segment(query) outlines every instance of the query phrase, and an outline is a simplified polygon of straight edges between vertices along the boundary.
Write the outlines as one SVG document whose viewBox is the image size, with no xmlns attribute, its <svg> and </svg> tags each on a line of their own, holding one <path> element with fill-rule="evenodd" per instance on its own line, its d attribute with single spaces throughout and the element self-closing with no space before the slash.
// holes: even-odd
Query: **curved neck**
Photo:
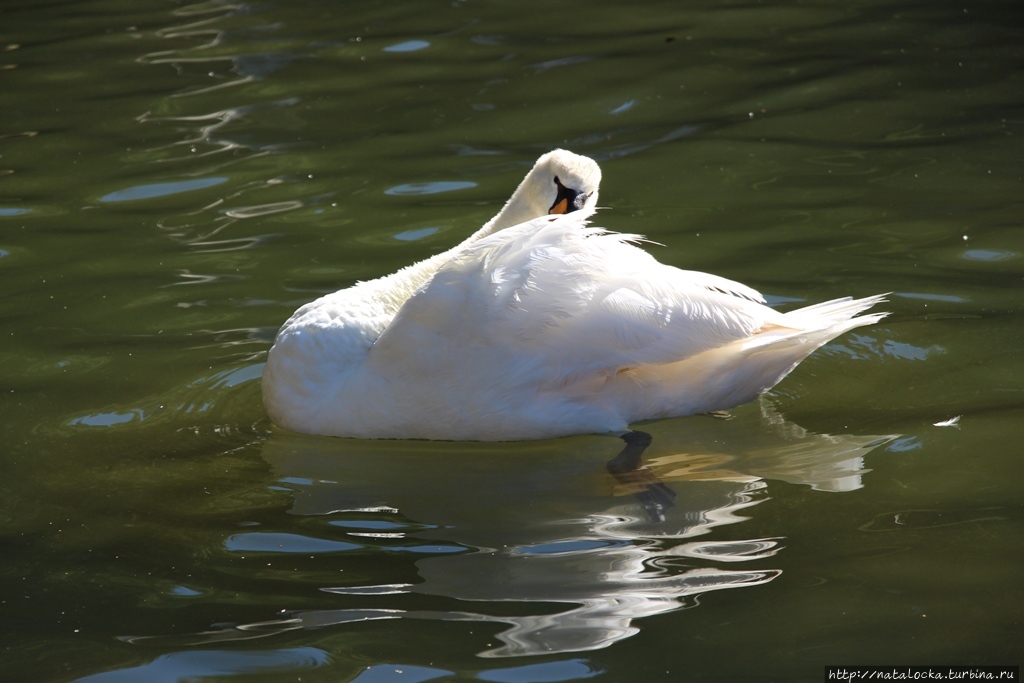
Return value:
<svg viewBox="0 0 1024 683">
<path fill-rule="evenodd" d="M 455 246 L 445 251 L 403 268 L 392 274 L 364 284 L 368 285 L 380 283 L 374 288 L 379 296 L 387 300 L 397 308 L 448 261 L 465 247 L 487 236 L 504 229 L 547 214 L 546 208 L 531 200 L 533 196 L 545 196 L 539 192 L 534 192 L 531 186 L 537 182 L 529 174 L 521 183 L 499 212 L 479 229 Z"/>
<path fill-rule="evenodd" d="M 541 157 L 496 215 L 475 232 L 452 248 L 404 268 L 391 275 L 361 285 L 364 293 L 370 288 L 376 301 L 384 302 L 395 311 L 424 283 L 461 250 L 479 240 L 507 228 L 547 215 L 555 195 L 555 185 L 559 176 L 581 190 L 587 190 L 587 207 L 595 207 L 601 171 L 592 160 L 557 149 Z"/>
</svg>

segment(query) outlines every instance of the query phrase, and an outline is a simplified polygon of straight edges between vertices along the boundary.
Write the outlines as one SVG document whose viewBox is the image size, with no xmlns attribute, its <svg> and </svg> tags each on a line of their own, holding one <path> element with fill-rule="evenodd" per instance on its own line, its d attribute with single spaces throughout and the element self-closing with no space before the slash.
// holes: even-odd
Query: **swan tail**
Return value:
<svg viewBox="0 0 1024 683">
<path fill-rule="evenodd" d="M 775 386 L 809 355 L 833 339 L 852 329 L 876 323 L 889 314 L 884 312 L 856 315 L 885 300 L 883 295 L 854 300 L 845 298 L 814 305 L 786 314 L 793 327 L 771 326 L 743 340 L 699 354 L 675 363 L 637 368 L 634 373 L 648 394 L 639 401 L 640 411 L 647 416 L 660 413 L 665 417 L 723 410 L 748 402 Z"/>
<path fill-rule="evenodd" d="M 854 317 L 880 303 L 886 302 L 887 293 L 856 299 L 846 297 L 816 304 L 785 313 L 785 317 L 798 323 L 800 328 L 809 329 L 830 327 L 837 324 L 858 321 L 842 330 L 845 331 L 858 326 L 872 324 L 887 316 L 888 312 L 874 313 L 868 316 Z"/>
<path fill-rule="evenodd" d="M 793 326 L 768 328 L 752 336 L 740 346 L 745 350 L 771 348 L 776 351 L 791 347 L 802 349 L 800 359 L 837 337 L 855 328 L 874 324 L 888 316 L 889 312 L 878 312 L 862 315 L 858 314 L 886 300 L 883 294 L 857 299 L 847 297 L 817 304 L 786 313 L 785 317 Z"/>
</svg>

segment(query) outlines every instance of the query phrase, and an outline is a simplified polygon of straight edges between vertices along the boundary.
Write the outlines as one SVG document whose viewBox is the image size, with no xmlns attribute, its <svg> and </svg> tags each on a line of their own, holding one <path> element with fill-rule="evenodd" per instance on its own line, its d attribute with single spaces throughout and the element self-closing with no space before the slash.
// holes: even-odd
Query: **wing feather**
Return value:
<svg viewBox="0 0 1024 683">
<path fill-rule="evenodd" d="M 716 276 L 679 270 L 662 264 L 633 244 L 641 238 L 590 227 L 581 212 L 555 217 L 544 217 L 500 231 L 468 246 L 448 262 L 404 304 L 375 347 L 387 348 L 387 355 L 418 354 L 418 362 L 428 361 L 422 341 L 430 339 L 445 346 L 438 351 L 438 361 L 455 356 L 467 372 L 475 362 L 505 365 L 509 373 L 543 373 L 545 383 L 561 384 L 594 374 L 612 375 L 622 369 L 675 362 L 753 335 L 767 323 L 785 326 L 784 316 L 762 305 L 763 297 L 753 289 Z M 451 354 L 453 345 L 464 353 Z M 503 368 L 488 367 L 492 374 Z"/>
</svg>

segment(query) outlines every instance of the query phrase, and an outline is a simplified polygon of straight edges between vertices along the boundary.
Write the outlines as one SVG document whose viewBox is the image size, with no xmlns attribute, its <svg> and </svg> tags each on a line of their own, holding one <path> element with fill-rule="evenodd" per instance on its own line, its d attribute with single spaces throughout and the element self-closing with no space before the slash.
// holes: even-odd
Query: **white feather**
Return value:
<svg viewBox="0 0 1024 683">
<path fill-rule="evenodd" d="M 330 294 L 298 310 L 279 332 L 263 375 L 264 401 L 273 421 L 282 427 L 308 433 L 351 437 L 504 440 L 622 431 L 633 421 L 725 409 L 750 400 L 773 386 L 814 349 L 849 329 L 878 321 L 885 313 L 854 317 L 883 299 L 879 296 L 821 303 L 784 314 L 765 306 L 763 297 L 752 288 L 720 277 L 665 266 L 634 244 L 640 238 L 590 227 L 601 173 L 593 161 L 559 150 L 541 158 L 499 215 L 458 247 L 395 274 Z M 565 215 L 542 215 L 555 199 L 554 179 L 589 196 L 582 209 Z M 508 216 L 531 219 L 510 226 Z"/>
</svg>

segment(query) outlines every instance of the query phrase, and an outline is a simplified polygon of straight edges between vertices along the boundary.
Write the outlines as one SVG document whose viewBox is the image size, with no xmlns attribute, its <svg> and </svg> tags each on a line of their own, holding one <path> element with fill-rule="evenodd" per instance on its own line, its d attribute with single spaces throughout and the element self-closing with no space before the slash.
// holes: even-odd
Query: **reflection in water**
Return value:
<svg viewBox="0 0 1024 683">
<path fill-rule="evenodd" d="M 285 632 L 388 619 L 467 621 L 500 624 L 506 628 L 496 636 L 502 644 L 479 653 L 484 658 L 586 651 L 603 648 L 637 633 L 636 619 L 695 606 L 701 593 L 767 584 L 782 571 L 760 565 L 780 552 L 783 538 L 704 538 L 716 527 L 745 521 L 742 511 L 768 500 L 766 479 L 777 479 L 826 491 L 848 491 L 861 487 L 865 454 L 894 437 L 813 434 L 785 420 L 766 403 L 747 407 L 737 419 L 684 418 L 647 425 L 655 439 L 648 461 L 653 471 L 677 491 L 677 504 L 662 523 L 652 524 L 631 496 L 608 497 L 612 482 L 600 465 L 617 443 L 597 436 L 514 444 L 479 444 L 343 440 L 275 432 L 262 451 L 279 476 L 278 485 L 294 493 L 293 513 L 322 522 L 310 535 L 256 531 L 230 535 L 222 550 L 232 554 L 330 553 L 342 563 L 347 553 L 408 553 L 421 580 L 417 583 L 386 582 L 320 586 L 320 591 L 357 605 L 293 612 L 276 619 L 158 640 L 182 645 L 261 638 Z M 427 610 L 401 605 L 402 596 L 429 595 L 472 604 L 470 609 Z M 516 615 L 505 608 L 488 610 L 491 602 L 526 604 Z M 369 597 L 390 600 L 378 607 L 365 605 Z M 125 637 L 130 642 L 148 641 L 150 637 Z"/>
<path fill-rule="evenodd" d="M 198 3 L 173 10 L 172 15 L 184 19 L 186 23 L 157 30 L 156 35 L 166 39 L 181 39 L 203 41 L 184 50 L 172 49 L 155 52 L 139 57 L 138 62 L 145 64 L 171 64 L 182 74 L 197 61 L 204 68 L 211 68 L 218 62 L 227 62 L 233 65 L 234 78 L 217 73 L 219 83 L 212 86 L 190 89 L 172 96 L 180 97 L 205 94 L 226 88 L 239 86 L 254 81 L 256 74 L 240 68 L 237 58 L 233 55 L 222 55 L 217 52 L 225 42 L 225 31 L 217 26 L 218 21 L 224 17 L 245 10 L 244 4 Z M 202 15 L 215 15 L 199 19 L 194 18 Z M 211 77 L 215 71 L 209 71 Z"/>
<path fill-rule="evenodd" d="M 209 677 L 232 676 L 248 674 L 264 674 L 307 670 L 325 665 L 329 660 L 328 654 L 315 648 L 302 647 L 258 652 L 235 652 L 215 651 L 177 652 L 161 656 L 149 663 L 129 668 L 78 678 L 74 683 L 136 683 L 141 680 L 150 683 L 205 679 Z"/>
<path fill-rule="evenodd" d="M 211 187 L 227 181 L 227 177 L 212 177 L 210 178 L 197 179 L 174 182 L 154 183 L 139 185 L 105 195 L 99 198 L 100 202 L 110 203 L 151 199 Z"/>
<path fill-rule="evenodd" d="M 138 56 L 139 64 L 171 66 L 187 85 L 167 98 L 194 98 L 187 103 L 193 108 L 204 107 L 192 113 L 182 113 L 187 105 L 170 106 L 165 102 L 135 117 L 138 123 L 165 134 L 169 130 L 175 138 L 129 152 L 128 160 L 138 163 L 168 164 L 188 178 L 184 180 L 124 188 L 100 198 L 101 203 L 157 197 L 210 187 L 226 180 L 225 169 L 283 150 L 279 139 L 260 143 L 244 125 L 261 111 L 291 109 L 301 102 L 298 97 L 285 97 L 261 103 L 239 94 L 244 103 L 226 107 L 222 99 L 212 111 L 204 109 L 208 94 L 264 80 L 297 58 L 294 54 L 250 43 L 250 50 L 239 51 L 237 41 L 231 41 L 224 21 L 251 11 L 245 3 L 199 3 L 175 9 L 171 14 L 185 23 L 156 30 L 155 34 L 175 47 Z M 325 200 L 324 195 L 303 200 L 261 201 L 245 205 L 234 205 L 244 195 L 269 190 L 290 181 L 279 176 L 230 186 L 224 195 L 189 213 L 158 221 L 161 228 L 199 254 L 247 250 L 262 246 L 273 236 L 263 235 L 226 238 L 222 233 L 236 222 L 301 209 Z"/>
<path fill-rule="evenodd" d="M 120 427 L 132 427 L 157 431 L 146 432 L 154 442 L 165 437 L 157 435 L 163 430 L 173 430 L 181 440 L 183 419 L 193 422 L 187 432 L 199 437 L 202 432 L 198 424 L 210 426 L 210 432 L 221 437 L 262 434 L 264 430 L 259 421 L 252 421 L 253 397 L 263 363 L 231 364 L 226 369 L 214 370 L 195 377 L 189 382 L 128 404 L 117 404 L 71 417 L 59 416 L 55 420 L 42 422 L 40 430 L 69 437 L 82 434 L 82 430 L 102 430 Z M 261 343 L 262 330 L 254 328 L 242 328 L 233 330 L 222 330 L 209 333 L 212 343 L 203 343 L 199 348 L 235 349 L 244 345 Z M 243 361 L 252 359 L 248 352 L 242 351 Z"/>
</svg>

